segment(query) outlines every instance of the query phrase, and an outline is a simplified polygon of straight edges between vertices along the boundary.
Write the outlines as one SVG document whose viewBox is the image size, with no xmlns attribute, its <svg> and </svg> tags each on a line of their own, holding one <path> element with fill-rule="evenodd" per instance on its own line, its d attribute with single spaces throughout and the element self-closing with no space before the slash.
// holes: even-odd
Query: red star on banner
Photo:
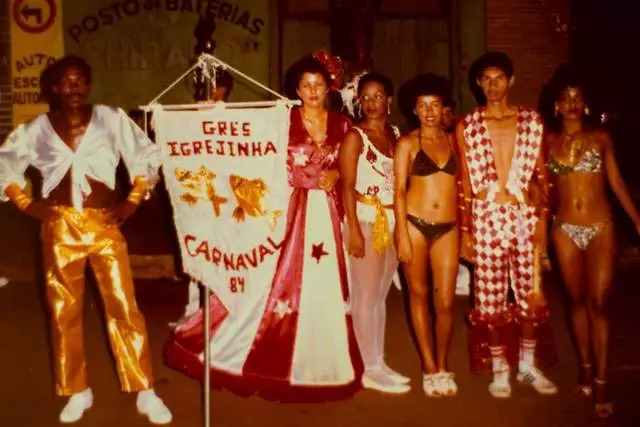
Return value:
<svg viewBox="0 0 640 427">
<path fill-rule="evenodd" d="M 328 254 L 329 253 L 325 251 L 323 247 L 325 243 L 321 242 L 323 243 L 316 244 L 312 244 L 312 249 L 311 256 L 316 259 L 316 260 L 318 264 L 323 256 L 328 255 Z"/>
</svg>

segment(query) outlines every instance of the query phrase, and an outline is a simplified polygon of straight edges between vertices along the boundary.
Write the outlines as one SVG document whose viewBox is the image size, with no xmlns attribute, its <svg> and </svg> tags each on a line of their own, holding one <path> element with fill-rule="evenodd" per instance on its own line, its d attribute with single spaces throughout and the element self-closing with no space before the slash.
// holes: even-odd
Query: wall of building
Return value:
<svg viewBox="0 0 640 427">
<path fill-rule="evenodd" d="M 12 126 L 11 78 L 11 65 L 9 11 L 9 1 L 0 2 L 0 143 L 10 131 Z"/>
<path fill-rule="evenodd" d="M 470 89 L 468 81 L 468 69 L 472 62 L 486 51 L 486 22 L 485 15 L 486 9 L 484 0 L 452 0 L 451 18 L 452 26 L 451 36 L 452 40 L 451 65 L 452 71 L 453 95 L 458 105 L 457 110 L 458 114 L 467 112 L 476 107 L 477 103 Z"/>
<path fill-rule="evenodd" d="M 566 28 L 562 28 L 562 24 L 569 22 L 569 0 L 486 0 L 486 47 L 488 51 L 504 51 L 510 55 L 515 64 L 516 83 L 512 91 L 512 102 L 532 106 L 537 106 L 539 94 L 542 87 L 551 76 L 557 66 L 569 60 L 570 40 Z"/>
<path fill-rule="evenodd" d="M 403 83 L 416 74 L 430 72 L 449 77 L 450 71 L 449 57 L 450 51 L 448 19 L 382 19 L 376 23 L 373 47 L 374 66 L 376 71 L 386 74 L 393 82 L 397 89 Z M 285 72 L 296 60 L 321 48 L 329 49 L 329 26 L 325 21 L 285 19 L 282 24 L 282 68 Z M 395 102 L 392 108 L 392 121 L 401 124 L 405 122 L 400 113 Z"/>
<path fill-rule="evenodd" d="M 443 0 L 406 0 L 401 2 L 394 0 L 382 0 L 374 32 L 373 51 L 374 69 L 389 76 L 397 89 L 410 78 L 419 73 L 433 72 L 448 77 L 451 73 L 451 29 L 449 17 L 450 2 Z M 330 49 L 329 6 L 330 0 L 316 0 L 304 2 L 293 0 L 281 0 L 281 76 L 298 59 L 320 48 Z M 404 124 L 396 102 L 392 108 L 392 121 L 399 124 Z"/>
</svg>

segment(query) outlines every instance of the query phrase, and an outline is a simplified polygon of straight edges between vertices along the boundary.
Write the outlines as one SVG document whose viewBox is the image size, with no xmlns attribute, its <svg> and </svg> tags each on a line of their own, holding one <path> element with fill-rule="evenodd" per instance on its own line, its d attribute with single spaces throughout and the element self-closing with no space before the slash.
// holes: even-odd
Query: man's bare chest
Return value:
<svg viewBox="0 0 640 427">
<path fill-rule="evenodd" d="M 70 147 L 74 152 L 82 140 L 86 132 L 88 125 L 85 123 L 77 123 L 75 124 L 54 124 L 53 127 L 57 137 L 66 145 Z"/>
<path fill-rule="evenodd" d="M 515 152 L 517 140 L 517 132 L 514 126 L 499 126 L 489 126 L 489 139 L 486 143 L 490 144 L 493 155 L 493 159 L 495 163 L 499 173 L 508 171 L 512 161 Z"/>
<path fill-rule="evenodd" d="M 48 115 L 49 122 L 53 131 L 54 136 L 74 151 L 75 151 L 78 146 L 86 134 L 92 120 L 92 115 L 89 110 L 86 114 L 81 114 L 75 117 L 66 117 L 65 115 L 53 113 Z"/>
</svg>

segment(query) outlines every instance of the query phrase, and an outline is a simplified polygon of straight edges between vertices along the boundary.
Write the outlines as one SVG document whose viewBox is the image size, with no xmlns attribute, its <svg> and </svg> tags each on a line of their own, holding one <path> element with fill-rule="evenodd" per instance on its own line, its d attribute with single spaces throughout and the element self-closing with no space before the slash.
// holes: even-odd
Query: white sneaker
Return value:
<svg viewBox="0 0 640 427">
<path fill-rule="evenodd" d="M 488 390 L 492 397 L 499 399 L 507 399 L 511 397 L 512 391 L 511 386 L 509 382 L 497 381 L 494 379 L 489 385 Z"/>
<path fill-rule="evenodd" d="M 373 369 L 365 372 L 362 378 L 362 384 L 364 388 L 392 394 L 403 394 L 409 392 L 411 387 L 405 384 L 400 384 L 395 381 L 381 369 Z"/>
<path fill-rule="evenodd" d="M 521 365 L 519 370 L 521 371 L 517 375 L 517 380 L 523 384 L 530 385 L 539 393 L 545 395 L 552 395 L 558 392 L 556 385 L 552 382 L 538 369 L 532 366 L 525 365 Z"/>
<path fill-rule="evenodd" d="M 73 423 L 79 421 L 82 417 L 85 411 L 93 405 L 93 394 L 91 389 L 88 388 L 83 391 L 72 395 L 65 406 L 59 414 L 59 421 L 62 423 Z"/>
<path fill-rule="evenodd" d="M 137 409 L 140 414 L 147 416 L 149 421 L 153 424 L 160 425 L 169 424 L 172 420 L 172 414 L 162 400 L 156 395 L 154 390 L 150 389 L 138 393 L 136 404 Z"/>
<path fill-rule="evenodd" d="M 441 396 L 453 396 L 457 395 L 458 390 L 458 386 L 455 380 L 455 375 L 451 372 L 442 371 L 438 373 L 439 375 L 438 386 Z"/>
<path fill-rule="evenodd" d="M 492 397 L 499 399 L 506 399 L 510 398 L 512 393 L 512 389 L 510 383 L 510 369 L 507 363 L 502 361 L 500 370 L 493 372 L 493 376 L 492 381 L 489 385 L 488 390 Z"/>
<path fill-rule="evenodd" d="M 441 397 L 439 386 L 439 373 L 423 374 L 423 383 L 422 381 L 423 390 L 428 397 Z"/>
</svg>

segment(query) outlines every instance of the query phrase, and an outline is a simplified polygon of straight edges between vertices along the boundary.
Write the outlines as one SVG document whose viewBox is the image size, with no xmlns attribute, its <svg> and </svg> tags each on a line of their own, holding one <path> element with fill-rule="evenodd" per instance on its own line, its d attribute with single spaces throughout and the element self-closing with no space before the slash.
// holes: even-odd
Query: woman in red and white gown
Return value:
<svg viewBox="0 0 640 427">
<path fill-rule="evenodd" d="M 304 105 L 291 111 L 287 165 L 292 192 L 289 204 L 286 230 L 278 264 L 260 323 L 240 372 L 226 372 L 215 368 L 215 360 L 211 365 L 212 383 L 242 395 L 259 394 L 264 398 L 285 401 L 325 401 L 347 398 L 360 389 L 363 367 L 352 325 L 344 248 L 341 233 L 342 211 L 336 186 L 338 179 L 338 149 L 351 125 L 344 116 L 325 107 L 332 79 L 331 75 L 321 62 L 309 56 L 297 63 L 297 93 Z M 201 320 L 176 330 L 167 348 L 166 356 L 168 365 L 196 377 L 202 376 L 202 325 Z M 218 313 L 214 304 L 211 309 L 214 322 Z"/>
</svg>

